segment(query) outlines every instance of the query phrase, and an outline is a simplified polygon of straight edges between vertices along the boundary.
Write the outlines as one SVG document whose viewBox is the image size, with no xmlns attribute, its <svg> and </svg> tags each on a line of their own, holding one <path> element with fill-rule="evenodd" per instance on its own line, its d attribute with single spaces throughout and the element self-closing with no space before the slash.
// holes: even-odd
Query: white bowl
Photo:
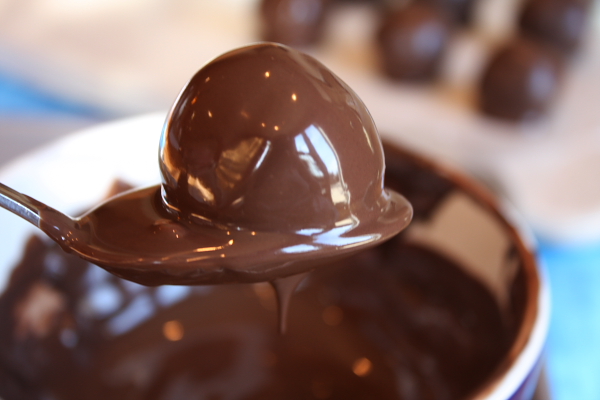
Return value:
<svg viewBox="0 0 600 400">
<path fill-rule="evenodd" d="M 536 262 L 535 249 L 530 235 L 520 224 L 512 211 L 471 179 L 459 173 L 401 149 L 387 146 L 388 176 L 399 172 L 407 162 L 412 171 L 431 175 L 451 188 L 437 204 L 427 218 L 417 218 L 400 239 L 431 249 L 453 261 L 487 288 L 492 294 L 501 309 L 518 322 L 509 351 L 488 378 L 473 395 L 471 399 L 502 400 L 522 400 L 529 399 L 535 386 L 542 363 L 542 354 L 548 327 L 550 310 L 548 284 L 545 275 Z M 103 125 L 74 134 L 19 159 L 0 171 L 0 181 L 16 189 L 69 214 L 79 211 L 96 203 L 107 191 L 115 179 L 120 178 L 135 185 L 144 185 L 159 182 L 157 147 L 164 119 L 164 114 L 153 114 Z M 36 231 L 34 227 L 8 212 L 0 212 L 0 294 L 4 291 L 13 268 L 20 258 L 26 238 Z M 414 187 L 406 189 L 407 198 L 431 190 L 417 182 Z"/>
</svg>

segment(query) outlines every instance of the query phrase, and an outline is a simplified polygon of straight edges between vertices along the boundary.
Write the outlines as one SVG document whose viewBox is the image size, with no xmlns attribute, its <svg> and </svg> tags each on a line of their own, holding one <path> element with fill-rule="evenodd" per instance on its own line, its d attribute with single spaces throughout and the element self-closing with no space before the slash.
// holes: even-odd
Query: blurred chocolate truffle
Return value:
<svg viewBox="0 0 600 400">
<path fill-rule="evenodd" d="M 262 30 L 261 35 L 263 40 L 281 43 L 294 46 L 301 46 L 313 44 L 319 41 L 322 34 L 325 18 L 327 12 L 329 0 L 262 0 L 260 5 L 261 25 Z"/>
<path fill-rule="evenodd" d="M 486 114 L 503 119 L 515 121 L 528 121 L 537 119 L 546 112 L 555 96 L 559 87 L 562 73 L 562 67 L 558 57 L 553 53 L 537 43 L 528 39 L 520 38 L 508 43 L 493 55 L 482 77 L 479 96 L 480 109 Z"/>
<path fill-rule="evenodd" d="M 522 34 L 547 45 L 551 46 L 562 53 L 568 55 L 576 51 L 580 44 L 586 30 L 590 5 L 588 0 L 527 0 L 522 8 L 519 21 L 519 26 Z"/>
<path fill-rule="evenodd" d="M 453 21 L 463 25 L 467 25 L 472 21 L 473 15 L 473 10 L 476 0 L 417 0 L 417 1 L 439 7 Z"/>
<path fill-rule="evenodd" d="M 377 38 L 384 71 L 390 77 L 401 80 L 419 81 L 430 80 L 436 76 L 449 41 L 451 30 L 450 24 L 444 15 L 438 8 L 422 3 L 412 3 L 407 6 L 393 11 L 385 16 L 379 29 Z"/>
</svg>

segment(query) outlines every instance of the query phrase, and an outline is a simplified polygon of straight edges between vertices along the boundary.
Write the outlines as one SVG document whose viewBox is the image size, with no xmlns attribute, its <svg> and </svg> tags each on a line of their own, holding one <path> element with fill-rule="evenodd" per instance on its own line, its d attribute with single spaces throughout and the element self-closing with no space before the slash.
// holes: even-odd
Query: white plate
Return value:
<svg viewBox="0 0 600 400">
<path fill-rule="evenodd" d="M 600 240 L 600 149 L 600 113 L 596 109 L 600 101 L 600 46 L 598 26 L 595 22 L 585 54 L 570 69 L 567 83 L 551 117 L 537 126 L 525 128 L 495 122 L 479 115 L 466 101 L 493 43 L 498 43 L 508 33 L 517 0 L 480 0 L 478 29 L 458 35 L 445 62 L 442 85 L 423 88 L 390 83 L 378 73 L 372 39 L 377 18 L 372 9 L 362 5 L 347 6 L 338 11 L 328 27 L 324 44 L 311 52 L 342 77 L 365 101 L 383 135 L 418 150 L 466 168 L 503 191 L 522 213 L 541 237 L 564 244 Z M 72 0 L 0 0 L 0 68 L 70 99 L 125 114 L 167 109 L 183 85 L 201 65 L 224 51 L 257 40 L 256 0 L 149 0 L 92 0 L 83 2 Z"/>
</svg>

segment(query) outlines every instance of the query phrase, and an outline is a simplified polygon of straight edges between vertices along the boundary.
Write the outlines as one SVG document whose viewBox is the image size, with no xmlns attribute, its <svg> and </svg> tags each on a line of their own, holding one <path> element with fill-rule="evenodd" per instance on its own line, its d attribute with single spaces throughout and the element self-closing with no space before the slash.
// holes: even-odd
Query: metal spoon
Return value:
<svg viewBox="0 0 600 400">
<path fill-rule="evenodd" d="M 406 227 L 412 216 L 412 208 L 405 198 L 391 191 L 389 206 L 374 225 L 369 222 L 337 227 L 319 233 L 252 231 L 231 226 L 207 223 L 199 224 L 173 216 L 162 203 L 161 187 L 157 186 L 129 191 L 112 198 L 78 218 L 72 218 L 28 196 L 0 183 L 0 206 L 12 212 L 40 229 L 66 251 L 71 252 L 123 278 L 146 285 L 173 284 L 203 284 L 268 281 L 302 272 L 373 246 L 393 236 Z M 381 224 L 382 219 L 388 219 L 389 223 Z"/>
</svg>

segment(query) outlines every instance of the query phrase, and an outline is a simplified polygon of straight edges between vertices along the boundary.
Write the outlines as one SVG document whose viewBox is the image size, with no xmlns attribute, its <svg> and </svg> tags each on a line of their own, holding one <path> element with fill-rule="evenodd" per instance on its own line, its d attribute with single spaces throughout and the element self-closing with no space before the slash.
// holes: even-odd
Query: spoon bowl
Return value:
<svg viewBox="0 0 600 400">
<path fill-rule="evenodd" d="M 270 281 L 282 277 L 297 274 L 376 245 L 392 237 L 407 226 L 412 216 L 412 208 L 405 198 L 394 192 L 388 192 L 390 202 L 376 220 L 337 226 L 331 230 L 306 232 L 250 231 L 233 226 L 194 222 L 176 217 L 163 205 L 160 185 L 131 190 L 110 199 L 78 218 L 72 218 L 34 199 L 0 183 L 0 206 L 21 217 L 40 229 L 65 250 L 97 265 L 118 276 L 144 285 L 171 284 L 187 285 L 196 284 Z"/>
</svg>

